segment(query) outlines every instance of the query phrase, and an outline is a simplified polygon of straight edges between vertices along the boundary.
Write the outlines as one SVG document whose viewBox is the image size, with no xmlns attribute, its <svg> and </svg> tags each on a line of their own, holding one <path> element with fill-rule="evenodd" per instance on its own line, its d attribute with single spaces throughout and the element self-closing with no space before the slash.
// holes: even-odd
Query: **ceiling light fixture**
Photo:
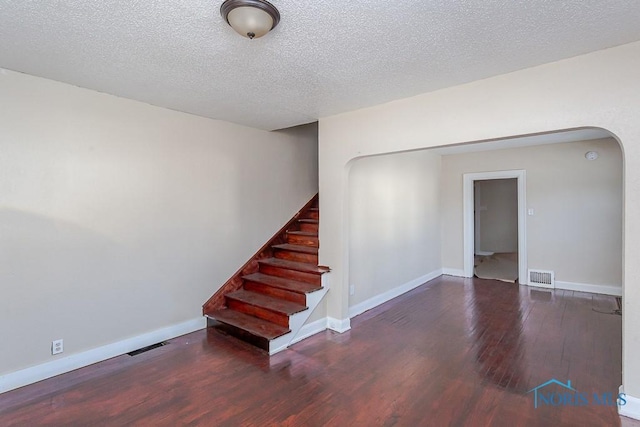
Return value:
<svg viewBox="0 0 640 427">
<path fill-rule="evenodd" d="M 591 161 L 596 160 L 599 156 L 597 152 L 595 151 L 589 151 L 585 153 L 585 157 L 586 159 Z"/>
<path fill-rule="evenodd" d="M 270 3 L 264 0 L 225 0 L 220 9 L 221 15 L 234 30 L 241 35 L 250 39 L 258 38 L 263 36 L 276 27 L 280 19 L 279 11 Z"/>
</svg>

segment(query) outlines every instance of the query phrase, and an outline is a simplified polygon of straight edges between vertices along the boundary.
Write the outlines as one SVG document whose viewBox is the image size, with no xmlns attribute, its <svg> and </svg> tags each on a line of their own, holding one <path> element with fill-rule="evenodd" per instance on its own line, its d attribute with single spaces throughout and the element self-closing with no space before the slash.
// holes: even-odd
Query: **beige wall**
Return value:
<svg viewBox="0 0 640 427">
<path fill-rule="evenodd" d="M 492 179 L 475 181 L 474 186 L 475 222 L 474 226 L 475 236 L 474 246 L 476 254 L 490 252 L 499 253 L 518 252 L 518 226 L 517 179 Z"/>
<path fill-rule="evenodd" d="M 356 160 L 351 168 L 349 185 L 350 205 L 349 234 L 350 282 L 356 291 L 349 301 L 352 306 L 384 293 L 441 268 L 440 251 L 440 225 L 439 208 L 440 186 L 440 156 L 426 151 L 371 157 Z"/>
<path fill-rule="evenodd" d="M 554 270 L 558 281 L 601 285 L 622 286 L 622 154 L 618 143 L 612 139 L 607 139 L 450 155 L 442 157 L 442 217 L 443 237 L 442 254 L 444 268 L 463 269 L 463 193 L 462 176 L 466 173 L 519 169 L 526 170 L 526 189 L 527 207 L 534 209 L 534 216 L 526 216 L 528 267 L 533 269 Z M 584 156 L 587 151 L 597 151 L 600 156 L 596 161 L 588 161 Z"/>
<path fill-rule="evenodd" d="M 640 321 L 640 263 L 634 261 L 640 258 L 640 120 L 640 82 L 636 76 L 640 65 L 640 43 L 637 42 L 568 59 L 377 106 L 320 119 L 319 158 L 322 221 L 320 225 L 320 262 L 332 268 L 332 287 L 327 300 L 328 315 L 338 319 L 348 319 L 349 244 L 348 173 L 350 161 L 359 157 L 426 148 L 586 127 L 597 127 L 609 130 L 622 142 L 624 156 L 623 311 L 623 383 L 626 392 L 633 396 L 640 396 L 640 328 L 635 327 Z"/>
<path fill-rule="evenodd" d="M 171 111 L 14 72 L 0 72 L 0 334 L 3 344 L 0 353 L 0 375 L 54 359 L 50 354 L 51 340 L 64 338 L 65 356 L 199 317 L 203 302 L 317 192 L 317 132 L 314 126 L 279 132 L 267 132 Z"/>
</svg>

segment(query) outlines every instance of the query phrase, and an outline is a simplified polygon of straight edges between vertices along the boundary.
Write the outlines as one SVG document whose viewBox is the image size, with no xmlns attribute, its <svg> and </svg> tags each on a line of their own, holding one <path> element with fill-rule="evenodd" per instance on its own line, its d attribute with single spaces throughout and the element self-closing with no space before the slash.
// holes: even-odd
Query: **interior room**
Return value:
<svg viewBox="0 0 640 427">
<path fill-rule="evenodd" d="M 169 425 L 462 425 L 476 419 L 478 425 L 496 425 L 499 419 L 521 424 L 640 425 L 640 287 L 640 167 L 640 86 L 636 71 L 640 66 L 640 4 L 568 1 L 561 7 L 546 2 L 495 4 L 475 0 L 454 6 L 435 2 L 411 4 L 241 0 L 163 4 L 69 1 L 46 4 L 8 0 L 0 4 L 0 302 L 0 425 L 140 424 Z"/>
<path fill-rule="evenodd" d="M 518 203 L 517 178 L 506 178 L 500 179 L 474 180 L 474 277 L 497 280 L 516 283 L 518 279 Z"/>
</svg>

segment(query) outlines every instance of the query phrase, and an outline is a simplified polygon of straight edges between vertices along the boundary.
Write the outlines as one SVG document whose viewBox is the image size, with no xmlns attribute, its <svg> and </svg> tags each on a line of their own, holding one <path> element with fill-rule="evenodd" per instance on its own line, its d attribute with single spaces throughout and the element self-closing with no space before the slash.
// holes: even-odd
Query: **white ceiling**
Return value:
<svg viewBox="0 0 640 427">
<path fill-rule="evenodd" d="M 360 1 L 330 0 L 272 0 L 282 14 L 280 25 L 267 36 L 253 41 L 241 37 L 225 24 L 218 11 L 222 0 L 100 0 L 0 0 L 0 67 L 40 76 L 177 110 L 269 130 L 311 122 L 319 118 L 623 44 L 640 39 L 640 0 L 376 0 Z"/>
</svg>

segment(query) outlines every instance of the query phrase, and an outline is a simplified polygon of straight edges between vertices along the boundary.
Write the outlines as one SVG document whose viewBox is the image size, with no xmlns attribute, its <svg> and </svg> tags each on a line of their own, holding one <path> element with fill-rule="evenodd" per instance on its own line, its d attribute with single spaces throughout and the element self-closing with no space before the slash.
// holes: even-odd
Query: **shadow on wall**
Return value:
<svg viewBox="0 0 640 427">
<path fill-rule="evenodd" d="M 117 273 L 115 257 L 121 260 L 132 259 L 125 252 L 123 247 L 115 241 L 104 235 L 70 222 L 31 212 L 5 208 L 0 210 L 0 226 L 3 230 L 2 237 L 1 273 L 8 285 L 20 283 L 20 290 L 28 294 L 38 286 L 45 297 L 47 292 L 58 293 L 69 291 L 77 291 L 78 280 L 83 278 L 84 273 L 90 273 L 93 282 L 97 276 L 104 278 Z M 53 287 L 41 286 L 43 282 L 54 282 L 59 286 Z"/>
<path fill-rule="evenodd" d="M 155 299 L 166 300 L 167 307 L 172 300 L 172 295 L 162 295 L 162 290 L 155 287 L 162 275 L 160 261 L 152 255 L 138 253 L 104 235 L 70 222 L 21 210 L 4 208 L 0 210 L 0 227 L 2 238 L 0 245 L 0 282 L 2 286 L 2 309 L 0 313 L 0 336 L 12 342 L 16 351 L 0 351 L 0 375 L 9 367 L 13 370 L 25 364 L 25 354 L 38 354 L 45 358 L 48 353 L 48 343 L 53 339 L 64 337 L 67 341 L 65 353 L 77 352 L 78 340 L 75 335 L 92 333 L 100 340 L 109 339 L 107 327 L 123 331 L 131 328 L 119 314 L 128 311 L 139 312 L 141 316 L 148 316 L 150 308 L 143 306 L 144 296 L 153 292 Z"/>
</svg>

